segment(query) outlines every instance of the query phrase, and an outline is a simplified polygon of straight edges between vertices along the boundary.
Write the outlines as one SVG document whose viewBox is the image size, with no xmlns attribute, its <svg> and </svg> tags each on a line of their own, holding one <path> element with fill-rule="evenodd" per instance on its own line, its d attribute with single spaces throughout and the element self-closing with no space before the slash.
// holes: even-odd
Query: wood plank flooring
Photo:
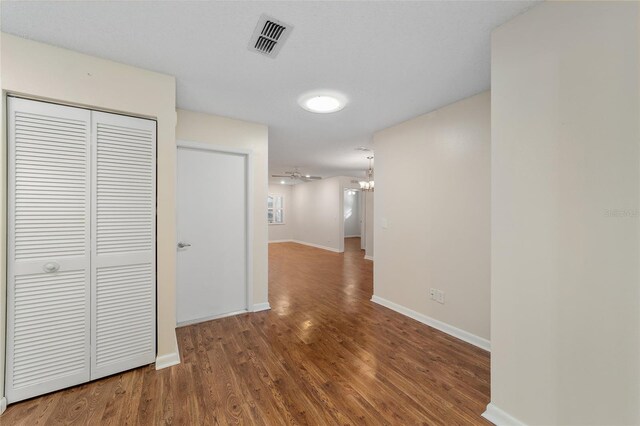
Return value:
<svg viewBox="0 0 640 426">
<path fill-rule="evenodd" d="M 151 365 L 83 385 L 11 405 L 0 419 L 0 425 L 88 424 L 125 425 L 184 425 L 245 424 L 268 425 L 300 424 L 319 425 L 355 424 L 360 425 L 411 425 L 415 424 L 450 425 L 487 424 L 480 416 L 489 400 L 489 354 L 477 348 L 371 302 L 372 288 L 372 262 L 364 260 L 357 238 L 347 239 L 345 254 L 338 254 L 292 243 L 270 244 L 270 311 L 240 315 L 181 328 L 177 330 L 182 364 L 156 372 Z"/>
</svg>

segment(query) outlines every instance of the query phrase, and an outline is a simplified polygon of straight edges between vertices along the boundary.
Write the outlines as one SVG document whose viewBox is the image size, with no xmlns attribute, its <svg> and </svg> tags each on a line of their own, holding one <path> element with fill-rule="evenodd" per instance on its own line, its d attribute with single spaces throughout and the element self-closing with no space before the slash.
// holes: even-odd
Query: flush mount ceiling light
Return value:
<svg viewBox="0 0 640 426">
<path fill-rule="evenodd" d="M 345 107 L 347 100 L 345 96 L 339 93 L 330 91 L 316 91 L 303 94 L 298 100 L 299 105 L 305 110 L 316 113 L 331 113 L 339 111 Z"/>
</svg>

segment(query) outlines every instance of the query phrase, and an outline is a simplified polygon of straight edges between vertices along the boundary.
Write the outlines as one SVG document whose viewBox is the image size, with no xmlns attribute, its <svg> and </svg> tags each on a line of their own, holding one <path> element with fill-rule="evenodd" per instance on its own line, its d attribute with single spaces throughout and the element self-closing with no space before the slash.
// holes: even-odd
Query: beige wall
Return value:
<svg viewBox="0 0 640 426">
<path fill-rule="evenodd" d="M 317 246 L 338 252 L 344 251 L 344 243 L 343 196 L 345 188 L 359 188 L 358 183 L 354 184 L 350 181 L 357 179 L 352 177 L 338 176 L 320 180 L 293 185 L 292 194 L 293 240 Z"/>
<path fill-rule="evenodd" d="M 374 135 L 375 159 L 374 290 L 376 296 L 484 339 L 489 340 L 490 316 L 490 93 L 485 92 L 381 131 Z M 446 304 L 441 304 L 429 298 L 430 287 L 444 290 Z"/>
<path fill-rule="evenodd" d="M 178 109 L 177 116 L 176 139 L 182 141 L 209 143 L 218 147 L 251 150 L 253 161 L 252 167 L 253 183 L 253 212 L 249 212 L 253 219 L 253 249 L 252 256 L 253 278 L 253 305 L 268 302 L 268 229 L 266 212 L 268 179 L 268 126 L 217 116 Z"/>
<path fill-rule="evenodd" d="M 269 184 L 268 189 L 269 194 L 276 194 L 284 196 L 284 224 L 268 224 L 268 231 L 269 241 L 285 241 L 293 239 L 293 220 L 291 202 L 292 204 L 292 185 L 273 184 Z"/>
<path fill-rule="evenodd" d="M 640 209 L 639 10 L 639 3 L 545 2 L 494 31 L 492 42 L 492 359 L 491 395 L 493 407 L 527 424 L 640 424 L 640 325 L 639 254 Z"/>
<path fill-rule="evenodd" d="M 174 212 L 175 185 L 175 81 L 173 77 L 144 70 L 23 39 L 3 33 L 0 51 L 2 62 L 0 71 L 3 94 L 11 93 L 69 104 L 154 118 L 158 121 L 158 174 L 157 178 L 158 196 L 157 236 L 158 302 L 158 356 L 172 357 L 177 354 L 175 331 L 175 220 Z M 2 216 L 6 219 L 6 171 L 0 172 L 0 185 L 3 189 L 2 198 Z M 1 306 L 6 306 L 5 267 L 3 262 L 0 274 L 2 279 Z M 3 132 L 2 166 L 6 164 L 6 134 Z M 4 250 L 6 239 L 3 227 L 2 241 L 0 247 Z M 2 314 L 0 328 L 5 329 L 5 316 Z M 4 338 L 0 344 L 4 345 Z M 4 353 L 4 346 L 0 352 Z"/>
</svg>

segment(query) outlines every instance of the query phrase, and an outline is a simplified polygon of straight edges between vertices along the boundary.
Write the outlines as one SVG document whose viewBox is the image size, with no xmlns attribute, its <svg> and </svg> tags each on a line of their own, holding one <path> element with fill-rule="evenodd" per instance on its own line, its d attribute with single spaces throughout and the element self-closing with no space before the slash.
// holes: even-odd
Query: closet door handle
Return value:
<svg viewBox="0 0 640 426">
<path fill-rule="evenodd" d="M 43 270 L 48 273 L 51 273 L 56 272 L 60 269 L 60 265 L 58 263 L 54 262 L 49 262 L 43 265 Z"/>
<path fill-rule="evenodd" d="M 178 248 L 184 248 L 192 246 L 190 245 L 192 244 L 181 242 L 180 242 L 177 244 Z"/>
</svg>

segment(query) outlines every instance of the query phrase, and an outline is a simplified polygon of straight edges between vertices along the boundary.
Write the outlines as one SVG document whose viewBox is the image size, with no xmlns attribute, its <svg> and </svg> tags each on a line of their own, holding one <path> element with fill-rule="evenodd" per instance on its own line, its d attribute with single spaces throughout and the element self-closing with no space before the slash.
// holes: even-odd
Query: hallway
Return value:
<svg viewBox="0 0 640 426">
<path fill-rule="evenodd" d="M 364 260 L 358 237 L 346 239 L 344 255 L 292 243 L 271 244 L 269 248 L 271 311 L 240 315 L 180 328 L 178 334 L 182 364 L 156 372 L 151 365 L 87 384 L 12 405 L 0 419 L 0 424 L 225 424 L 240 422 L 247 424 L 448 424 L 486 424 L 480 416 L 489 400 L 489 354 L 481 350 L 369 301 L 372 294 L 372 262 Z"/>
<path fill-rule="evenodd" d="M 296 352 L 300 358 L 287 365 L 295 375 L 296 365 L 302 374 L 297 385 L 306 398 L 298 398 L 296 403 L 304 404 L 298 410 L 323 418 L 326 424 L 346 423 L 363 424 L 486 424 L 480 416 L 489 400 L 489 353 L 371 302 L 373 290 L 373 263 L 363 259 L 359 238 L 346 238 L 344 255 L 292 243 L 270 244 L 270 300 L 273 313 L 286 321 L 287 352 Z M 323 409 L 321 400 L 329 402 Z M 319 420 L 308 420 L 317 424 Z"/>
</svg>

